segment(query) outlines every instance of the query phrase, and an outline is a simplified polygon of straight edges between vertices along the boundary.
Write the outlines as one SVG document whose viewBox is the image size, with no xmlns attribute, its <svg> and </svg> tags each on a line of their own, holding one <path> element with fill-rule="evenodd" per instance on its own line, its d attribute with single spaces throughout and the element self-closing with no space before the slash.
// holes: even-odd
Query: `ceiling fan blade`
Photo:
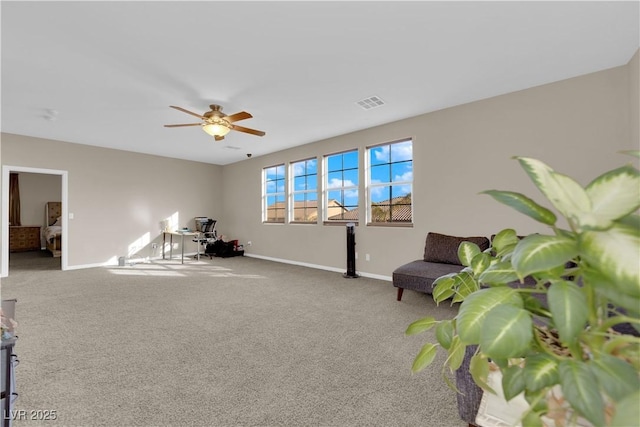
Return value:
<svg viewBox="0 0 640 427">
<path fill-rule="evenodd" d="M 164 127 L 176 127 L 193 126 L 199 126 L 202 124 L 200 123 L 191 123 L 189 124 L 178 124 L 164 125 Z"/>
<path fill-rule="evenodd" d="M 215 141 L 220 141 L 224 139 L 224 136 L 214 136 Z"/>
<path fill-rule="evenodd" d="M 186 113 L 202 119 L 204 120 L 205 119 L 202 115 L 192 112 L 180 107 L 174 106 L 170 106 L 170 108 L 174 108 L 175 109 Z"/>
<path fill-rule="evenodd" d="M 236 125 L 231 125 L 231 129 L 238 131 L 255 135 L 260 136 L 264 136 L 265 132 L 240 126 Z"/>
<path fill-rule="evenodd" d="M 225 120 L 231 123 L 234 122 L 251 118 L 253 117 L 250 113 L 242 111 L 225 117 Z"/>
</svg>

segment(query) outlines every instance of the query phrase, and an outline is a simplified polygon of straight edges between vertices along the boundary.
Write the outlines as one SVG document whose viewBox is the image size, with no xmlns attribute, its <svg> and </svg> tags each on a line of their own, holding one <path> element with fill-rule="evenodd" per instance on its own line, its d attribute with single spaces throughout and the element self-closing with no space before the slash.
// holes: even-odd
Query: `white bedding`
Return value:
<svg viewBox="0 0 640 427">
<path fill-rule="evenodd" d="M 50 241 L 57 236 L 61 235 L 62 227 L 53 225 L 45 228 L 44 233 L 46 241 Z"/>
</svg>

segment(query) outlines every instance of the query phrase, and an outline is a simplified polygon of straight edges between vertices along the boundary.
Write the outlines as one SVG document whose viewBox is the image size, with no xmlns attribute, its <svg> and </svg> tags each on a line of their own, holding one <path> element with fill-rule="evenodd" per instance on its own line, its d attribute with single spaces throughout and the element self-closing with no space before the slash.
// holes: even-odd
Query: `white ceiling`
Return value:
<svg viewBox="0 0 640 427">
<path fill-rule="evenodd" d="M 639 47 L 639 2 L 269 2 L 17 2 L 1 1 L 2 30 L 1 131 L 223 165 L 246 159 L 247 152 L 256 156 L 457 105 L 625 64 Z M 221 104 L 228 115 L 245 109 L 255 117 L 236 124 L 266 131 L 264 138 L 232 131 L 222 142 L 216 142 L 198 127 L 164 128 L 164 124 L 198 122 L 196 118 L 170 108 L 173 104 L 201 114 L 213 103 Z M 376 95 L 387 104 L 365 111 L 355 102 Z"/>
</svg>

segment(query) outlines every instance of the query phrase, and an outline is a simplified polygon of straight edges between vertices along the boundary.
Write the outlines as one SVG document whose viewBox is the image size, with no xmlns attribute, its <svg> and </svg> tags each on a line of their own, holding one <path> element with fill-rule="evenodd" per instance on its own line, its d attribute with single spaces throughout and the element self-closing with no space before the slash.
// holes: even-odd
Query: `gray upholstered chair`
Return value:
<svg viewBox="0 0 640 427">
<path fill-rule="evenodd" d="M 459 237 L 429 232 L 426 238 L 423 258 L 403 265 L 394 270 L 392 274 L 393 286 L 397 288 L 397 300 L 401 301 L 404 289 L 412 290 L 425 293 L 432 294 L 434 281 L 440 277 L 452 273 L 456 273 L 463 269 L 457 254 L 461 242 L 468 241 L 477 244 L 481 250 L 488 249 L 490 242 L 486 237 L 479 236 L 469 237 Z"/>
</svg>

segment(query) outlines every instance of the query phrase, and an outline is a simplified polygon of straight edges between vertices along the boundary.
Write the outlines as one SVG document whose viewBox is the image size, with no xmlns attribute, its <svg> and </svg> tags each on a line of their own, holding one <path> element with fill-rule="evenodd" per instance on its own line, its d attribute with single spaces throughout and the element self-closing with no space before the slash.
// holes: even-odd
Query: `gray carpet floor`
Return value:
<svg viewBox="0 0 640 427">
<path fill-rule="evenodd" d="M 396 292 L 391 283 L 367 278 L 344 279 L 341 274 L 245 257 L 190 260 L 181 265 L 176 259 L 121 267 L 60 271 L 59 260 L 33 255 L 29 261 L 12 256 L 9 277 L 2 280 L 2 298 L 17 298 L 18 342 L 16 348 L 20 363 L 16 370 L 18 398 L 15 407 L 29 415 L 41 411 L 56 411 L 56 421 L 16 420 L 13 426 L 406 426 L 461 427 L 467 425 L 458 418 L 455 395 L 442 380 L 440 370 L 444 355 L 439 355 L 434 369 L 412 376 L 410 369 L 414 357 L 429 336 L 407 337 L 403 333 L 409 323 L 430 314 L 438 318 L 453 318 L 456 310 L 446 305 L 437 307 L 429 296 L 406 291 L 402 303 L 395 300 Z"/>
</svg>

